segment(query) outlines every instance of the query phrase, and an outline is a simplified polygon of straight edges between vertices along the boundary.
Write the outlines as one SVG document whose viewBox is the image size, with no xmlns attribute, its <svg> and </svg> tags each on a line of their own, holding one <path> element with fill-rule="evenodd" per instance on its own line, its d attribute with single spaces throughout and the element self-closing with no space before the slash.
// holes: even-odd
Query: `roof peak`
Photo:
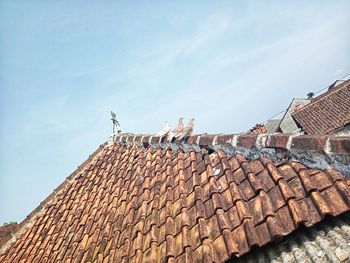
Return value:
<svg viewBox="0 0 350 263">
<path fill-rule="evenodd" d="M 350 136 L 339 137 L 328 135 L 306 135 L 298 133 L 294 134 L 283 133 L 269 134 L 198 134 L 187 137 L 185 140 L 172 142 L 168 142 L 165 137 L 160 137 L 148 134 L 132 134 L 128 133 L 111 136 L 108 144 L 117 143 L 137 144 L 144 147 L 163 148 L 169 148 L 175 151 L 181 150 L 185 152 L 193 150 L 197 152 L 204 148 L 210 151 L 222 150 L 227 154 L 233 155 L 242 154 L 252 160 L 265 156 L 275 161 L 286 161 L 290 160 L 302 162 L 310 168 L 325 169 L 332 167 L 342 172 L 346 177 L 350 177 L 350 170 L 348 166 L 350 162 Z"/>
</svg>

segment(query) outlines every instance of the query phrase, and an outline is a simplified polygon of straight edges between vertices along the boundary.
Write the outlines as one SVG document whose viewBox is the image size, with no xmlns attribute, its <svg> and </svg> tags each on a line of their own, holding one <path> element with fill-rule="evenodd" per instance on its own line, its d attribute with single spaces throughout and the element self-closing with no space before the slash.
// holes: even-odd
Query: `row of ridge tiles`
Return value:
<svg viewBox="0 0 350 263">
<path fill-rule="evenodd" d="M 239 147 L 276 148 L 286 149 L 321 151 L 338 154 L 350 154 L 350 136 L 337 136 L 339 137 L 323 135 L 300 135 L 283 133 L 271 134 L 273 135 L 263 134 L 244 134 L 240 135 L 230 134 L 220 134 L 216 135 L 212 134 L 199 134 L 188 137 L 185 142 L 189 144 L 196 144 L 201 146 L 216 145 Z M 136 142 L 150 144 L 166 143 L 167 139 L 164 137 L 160 137 L 152 135 L 138 135 L 122 134 L 114 136 L 114 141 L 119 142 Z"/>
<path fill-rule="evenodd" d="M 86 168 L 84 172 L 78 175 L 56 198 L 51 205 L 47 205 L 29 227 L 9 248 L 0 258 L 0 262 L 40 261 L 59 262 L 223 262 L 233 256 L 240 256 L 247 253 L 254 246 L 262 246 L 297 229 L 299 224 L 311 226 L 320 221 L 328 214 L 335 216 L 350 210 L 350 188 L 341 174 L 336 171 L 308 169 L 300 163 L 293 162 L 286 164 L 278 165 L 265 158 L 249 162 L 242 155 L 228 156 L 220 150 L 209 155 L 204 149 L 200 152 L 191 151 L 187 152 L 141 147 L 136 145 L 114 144 L 104 148 Z"/>
</svg>

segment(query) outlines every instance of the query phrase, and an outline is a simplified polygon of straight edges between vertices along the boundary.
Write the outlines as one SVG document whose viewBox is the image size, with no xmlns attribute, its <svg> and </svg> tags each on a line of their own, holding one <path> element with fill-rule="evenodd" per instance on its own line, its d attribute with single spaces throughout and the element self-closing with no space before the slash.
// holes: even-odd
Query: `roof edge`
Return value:
<svg viewBox="0 0 350 263">
<path fill-rule="evenodd" d="M 48 205 L 53 202 L 57 194 L 63 191 L 72 181 L 75 178 L 84 171 L 86 167 L 103 149 L 109 142 L 105 142 L 98 147 L 82 164 L 77 167 L 77 169 L 72 172 L 59 186 L 54 189 L 52 193 L 45 198 L 26 218 L 22 220 L 22 222 L 18 224 L 16 231 L 12 233 L 12 237 L 10 238 L 0 246 L 0 254 L 3 254 L 17 238 L 24 233 L 24 232 L 35 219 L 35 218 L 41 214 L 44 208 Z"/>
<path fill-rule="evenodd" d="M 311 100 L 309 104 L 305 105 L 302 110 L 303 110 L 307 108 L 312 106 L 320 100 L 323 99 L 329 95 L 332 94 L 340 89 L 344 88 L 346 86 L 350 83 L 350 79 L 349 79 L 347 80 L 346 80 L 342 83 L 337 86 L 334 87 L 330 89 L 330 88 L 335 82 L 329 86 L 328 85 L 327 90 Z M 296 114 L 296 116 L 299 111 L 297 111 L 291 115 Z M 337 81 L 339 81 L 338 79 Z"/>
<path fill-rule="evenodd" d="M 152 147 L 171 148 L 175 150 L 180 149 L 187 151 L 192 149 L 199 150 L 202 148 L 216 150 L 220 149 L 229 154 L 243 154 L 249 159 L 257 159 L 264 155 L 275 161 L 282 162 L 291 160 L 301 162 L 311 168 L 325 169 L 332 168 L 339 170 L 345 176 L 350 178 L 350 136 L 340 136 L 338 137 L 330 135 L 311 135 L 283 133 L 276 133 L 274 134 L 200 134 L 193 135 L 180 142 L 168 142 L 166 138 L 148 134 L 117 134 L 110 137 L 109 142 L 138 144 L 146 147 L 150 146 Z"/>
</svg>

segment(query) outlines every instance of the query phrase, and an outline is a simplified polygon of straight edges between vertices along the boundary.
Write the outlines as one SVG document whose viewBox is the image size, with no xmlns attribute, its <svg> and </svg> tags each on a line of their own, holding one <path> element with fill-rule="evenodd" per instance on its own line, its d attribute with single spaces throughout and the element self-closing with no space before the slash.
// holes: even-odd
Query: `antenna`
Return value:
<svg viewBox="0 0 350 263">
<path fill-rule="evenodd" d="M 113 118 L 111 118 L 113 125 L 113 134 L 115 134 L 115 131 L 116 129 L 118 134 L 121 133 L 121 128 L 119 123 L 117 119 L 116 120 L 116 115 L 112 110 L 111 112 L 111 117 Z"/>
</svg>

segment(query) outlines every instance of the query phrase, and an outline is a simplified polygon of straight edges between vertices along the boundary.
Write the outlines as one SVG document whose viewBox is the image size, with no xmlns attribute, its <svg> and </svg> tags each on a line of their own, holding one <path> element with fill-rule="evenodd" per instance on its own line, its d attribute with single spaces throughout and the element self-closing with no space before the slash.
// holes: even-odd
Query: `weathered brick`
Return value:
<svg viewBox="0 0 350 263">
<path fill-rule="evenodd" d="M 201 134 L 199 141 L 199 145 L 211 145 L 215 136 L 216 135 L 211 135 L 203 134 L 202 136 Z"/>
<path fill-rule="evenodd" d="M 242 135 L 238 136 L 237 146 L 246 147 L 254 147 L 255 145 L 257 136 L 256 135 L 246 134 L 247 135 Z"/>
<path fill-rule="evenodd" d="M 136 135 L 138 136 L 135 136 L 134 142 L 141 142 L 141 140 L 142 136 L 140 135 Z"/>
<path fill-rule="evenodd" d="M 326 142 L 327 137 L 325 136 L 318 136 L 306 135 L 302 135 L 300 136 L 294 137 L 292 140 L 291 149 L 309 150 L 313 150 L 320 151 L 324 149 Z"/>
<path fill-rule="evenodd" d="M 149 140 L 151 136 L 149 135 L 145 136 L 142 138 L 142 143 L 149 143 Z"/>
<path fill-rule="evenodd" d="M 266 147 L 275 148 L 282 148 L 286 149 L 289 138 L 291 134 L 275 134 L 277 135 L 272 135 L 268 137 L 266 143 Z"/>
<path fill-rule="evenodd" d="M 196 144 L 197 142 L 197 138 L 201 135 L 193 135 L 189 137 L 187 141 L 188 144 Z"/>
<path fill-rule="evenodd" d="M 232 134 L 225 134 L 221 135 L 218 135 L 217 140 L 217 144 L 225 145 L 226 144 L 231 144 L 233 136 L 235 135 Z"/>
<path fill-rule="evenodd" d="M 153 144 L 159 143 L 160 139 L 160 137 L 156 136 L 152 136 L 151 141 L 152 145 Z"/>
<path fill-rule="evenodd" d="M 331 152 L 335 153 L 350 154 L 350 136 L 346 136 L 342 137 L 330 137 L 329 141 L 331 150 Z"/>
</svg>

